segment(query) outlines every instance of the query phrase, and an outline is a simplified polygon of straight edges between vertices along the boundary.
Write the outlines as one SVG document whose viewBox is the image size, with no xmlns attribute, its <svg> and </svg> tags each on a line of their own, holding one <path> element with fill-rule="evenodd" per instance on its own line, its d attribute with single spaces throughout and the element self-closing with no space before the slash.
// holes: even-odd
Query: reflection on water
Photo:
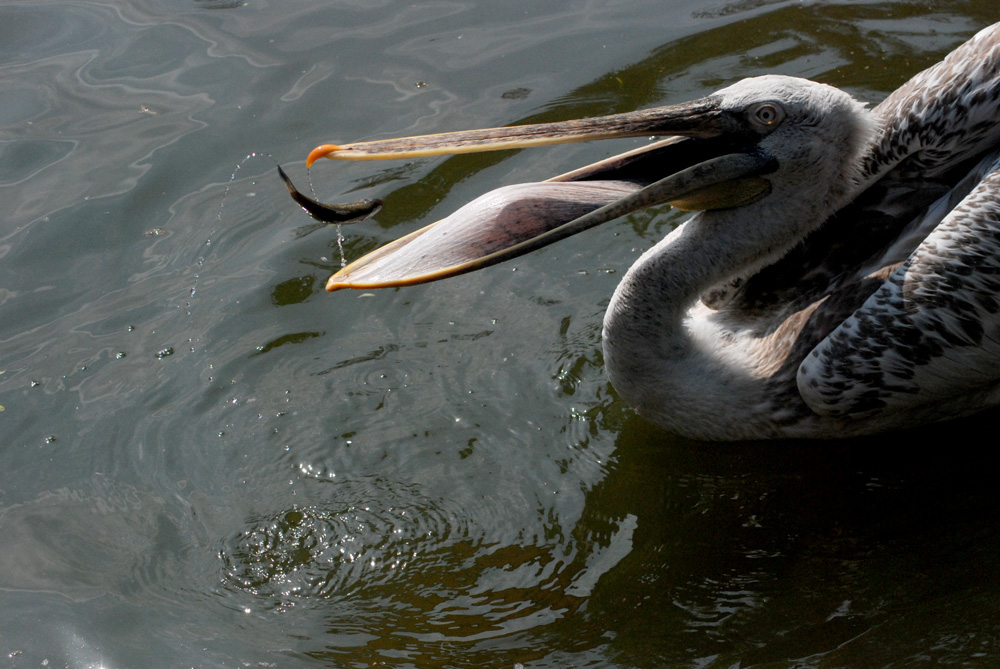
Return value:
<svg viewBox="0 0 1000 669">
<path fill-rule="evenodd" d="M 96 476 L 87 489 L 75 490 L 60 489 L 45 493 L 27 503 L 10 505 L 0 509 L 0 525 L 3 529 L 4 541 L 0 549 L 0 588 L 34 590 L 58 593 L 72 600 L 81 601 L 130 589 L 130 580 L 143 578 L 143 570 L 158 568 L 153 559 L 158 549 L 177 544 L 177 529 L 164 513 L 163 501 L 128 486 L 115 487 L 104 477 Z"/>
<path fill-rule="evenodd" d="M 602 3 L 574 0 L 532 7 L 495 3 L 288 2 L 280 4 L 178 0 L 52 1 L 0 5 L 0 66 L 5 92 L 0 113 L 0 422 L 0 644 L 11 666 L 372 666 L 667 666 L 996 664 L 996 479 L 955 433 L 985 432 L 995 416 L 886 438 L 826 443 L 697 445 L 658 431 L 635 418 L 610 389 L 602 370 L 599 323 L 621 270 L 679 219 L 670 212 L 646 212 L 484 273 L 403 291 L 328 296 L 321 286 L 341 261 L 335 234 L 319 231 L 288 197 L 268 158 L 239 163 L 248 153 L 271 154 L 299 182 L 308 150 L 323 142 L 602 114 L 693 98 L 740 77 L 772 70 L 826 80 L 874 101 L 994 18 L 993 2 L 824 4 L 774 3 Z M 385 210 L 347 232 L 343 251 L 351 258 L 447 213 L 494 185 L 549 177 L 624 148 L 592 144 L 371 166 L 323 166 L 312 174 L 321 201 L 384 198 Z"/>
<path fill-rule="evenodd" d="M 503 542 L 487 539 L 490 529 L 469 527 L 470 517 L 421 496 L 416 489 L 375 479 L 363 481 L 331 482 L 331 499 L 323 506 L 297 506 L 270 517 L 255 519 L 247 528 L 228 540 L 221 552 L 227 586 L 251 594 L 266 608 L 289 609 L 312 600 L 328 600 L 325 615 L 344 645 L 403 649 L 420 655 L 424 642 L 467 642 L 485 640 L 545 625 L 571 614 L 581 606 L 599 579 L 628 553 L 634 517 L 604 542 L 592 540 L 579 544 L 554 525 L 542 528 L 543 536 L 520 536 Z M 490 523 L 489 514 L 476 514 L 477 522 Z"/>
</svg>

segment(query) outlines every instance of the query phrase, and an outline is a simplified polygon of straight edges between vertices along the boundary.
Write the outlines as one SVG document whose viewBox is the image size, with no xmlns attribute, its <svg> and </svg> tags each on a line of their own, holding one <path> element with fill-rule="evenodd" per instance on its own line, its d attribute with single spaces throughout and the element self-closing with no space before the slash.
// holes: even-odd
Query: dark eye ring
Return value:
<svg viewBox="0 0 1000 669">
<path fill-rule="evenodd" d="M 755 108 L 752 112 L 754 120 L 766 126 L 773 126 L 781 122 L 784 117 L 784 111 L 779 107 L 770 103 L 763 103 Z"/>
</svg>

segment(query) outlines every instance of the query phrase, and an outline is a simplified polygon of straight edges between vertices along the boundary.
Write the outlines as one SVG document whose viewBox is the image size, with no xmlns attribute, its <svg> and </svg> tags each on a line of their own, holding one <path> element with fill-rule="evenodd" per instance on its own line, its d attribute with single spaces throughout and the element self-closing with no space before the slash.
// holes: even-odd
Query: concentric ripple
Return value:
<svg viewBox="0 0 1000 669">
<path fill-rule="evenodd" d="M 337 497 L 346 501 L 296 506 L 276 514 L 251 521 L 244 530 L 227 541 L 220 555 L 225 565 L 225 580 L 230 585 L 252 594 L 282 598 L 335 598 L 357 593 L 359 589 L 379 588 L 409 575 L 412 564 L 420 557 L 421 570 L 425 570 L 439 562 L 441 550 L 456 544 L 472 542 L 434 502 L 403 486 L 388 487 L 378 480 L 335 482 Z"/>
<path fill-rule="evenodd" d="M 571 614 L 586 601 L 596 581 L 631 550 L 632 519 L 622 523 L 603 546 L 593 538 L 566 541 L 567 529 L 546 526 L 552 519 L 541 512 L 537 517 L 538 527 L 523 527 L 506 535 L 488 534 L 466 519 L 476 518 L 476 510 L 427 498 L 416 487 L 372 478 L 327 483 L 331 500 L 294 507 L 250 521 L 245 528 L 225 541 L 220 553 L 224 588 L 237 596 L 254 598 L 253 608 L 285 612 L 302 607 L 323 609 L 335 646 L 369 651 L 422 653 L 444 641 L 483 641 L 546 626 Z"/>
</svg>

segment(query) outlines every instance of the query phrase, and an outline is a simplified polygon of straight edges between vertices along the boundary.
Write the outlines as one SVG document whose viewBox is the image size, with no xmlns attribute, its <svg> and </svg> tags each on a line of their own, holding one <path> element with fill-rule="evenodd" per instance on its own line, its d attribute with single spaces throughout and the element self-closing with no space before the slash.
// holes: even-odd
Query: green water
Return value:
<svg viewBox="0 0 1000 669">
<path fill-rule="evenodd" d="M 611 292 L 630 263 L 681 219 L 669 211 L 640 213 L 490 270 L 408 290 L 327 294 L 321 288 L 341 260 L 335 230 L 318 228 L 289 198 L 277 175 L 268 153 L 306 190 L 304 158 L 315 144 L 609 113 L 695 98 L 745 76 L 777 71 L 829 82 L 874 102 L 998 16 L 990 2 L 487 3 L 135 1 L 41 2 L 0 3 L 0 406 L 0 665 L 93 667 L 374 666 L 408 667 L 913 666 L 935 663 L 990 667 L 998 662 L 1000 540 L 996 475 L 982 458 L 979 434 L 990 433 L 996 414 L 908 433 L 854 441 L 715 444 L 689 442 L 647 425 L 619 400 L 603 374 L 599 326 Z M 545 178 L 636 145 L 628 141 L 386 164 L 317 164 L 311 178 L 323 201 L 381 197 L 386 205 L 373 220 L 343 229 L 349 259 L 442 216 L 497 185 Z"/>
</svg>

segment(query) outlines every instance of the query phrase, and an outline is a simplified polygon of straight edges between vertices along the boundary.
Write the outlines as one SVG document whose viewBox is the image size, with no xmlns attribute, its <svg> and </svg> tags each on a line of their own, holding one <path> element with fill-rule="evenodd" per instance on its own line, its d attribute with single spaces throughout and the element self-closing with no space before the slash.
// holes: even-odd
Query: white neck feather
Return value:
<svg viewBox="0 0 1000 669">
<path fill-rule="evenodd" d="M 760 377 L 752 367 L 754 359 L 739 348 L 740 333 L 692 311 L 705 291 L 738 276 L 750 276 L 783 256 L 856 194 L 859 157 L 873 133 L 863 118 L 854 151 L 822 147 L 825 154 L 814 170 L 786 169 L 774 174 L 771 194 L 757 203 L 739 208 L 700 213 L 649 250 L 628 271 L 613 296 L 604 320 L 605 364 L 612 383 L 622 398 L 645 417 L 683 433 L 708 438 L 732 438 L 743 424 L 748 434 L 761 434 L 761 426 L 753 426 L 755 402 L 762 402 Z"/>
</svg>

